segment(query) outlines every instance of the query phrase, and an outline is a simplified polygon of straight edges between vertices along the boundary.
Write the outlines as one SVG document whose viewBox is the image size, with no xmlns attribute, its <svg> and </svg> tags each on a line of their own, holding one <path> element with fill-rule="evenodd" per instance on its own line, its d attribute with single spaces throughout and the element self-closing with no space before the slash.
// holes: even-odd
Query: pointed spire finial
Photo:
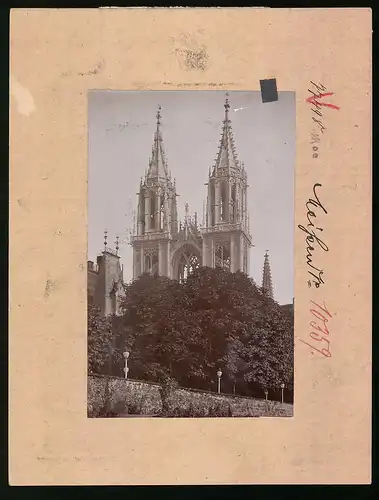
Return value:
<svg viewBox="0 0 379 500">
<path fill-rule="evenodd" d="M 228 100 L 229 95 L 227 91 L 226 93 L 225 104 L 224 103 L 225 111 L 225 118 L 227 121 L 228 117 L 228 112 L 230 108 L 229 99 Z"/>
<path fill-rule="evenodd" d="M 116 248 L 115 246 L 116 250 L 116 255 L 118 255 L 119 247 L 119 236 L 116 236 L 116 242 L 115 240 Z"/>
<path fill-rule="evenodd" d="M 168 177 L 169 177 L 167 160 L 163 144 L 163 140 L 162 135 L 160 128 L 161 120 L 161 107 L 159 104 L 157 111 L 156 117 L 157 121 L 156 130 L 154 134 L 152 147 L 152 151 L 151 156 L 149 160 L 149 167 L 146 174 L 146 179 L 160 182 L 163 181 L 167 181 Z"/>
<path fill-rule="evenodd" d="M 108 232 L 107 230 L 104 230 L 104 248 L 105 252 L 107 250 L 107 246 Z"/>
<path fill-rule="evenodd" d="M 240 171 L 240 165 L 238 160 L 232 132 L 231 121 L 229 115 L 230 104 L 229 103 L 229 94 L 226 92 L 225 104 L 224 102 L 225 114 L 222 124 L 222 131 L 218 146 L 218 149 L 215 161 L 214 176 L 221 169 L 222 171 L 226 170 Z"/>
<path fill-rule="evenodd" d="M 161 122 L 160 123 L 161 117 L 161 107 L 159 104 L 156 116 L 157 120 L 157 125 L 159 126 Z"/>
</svg>

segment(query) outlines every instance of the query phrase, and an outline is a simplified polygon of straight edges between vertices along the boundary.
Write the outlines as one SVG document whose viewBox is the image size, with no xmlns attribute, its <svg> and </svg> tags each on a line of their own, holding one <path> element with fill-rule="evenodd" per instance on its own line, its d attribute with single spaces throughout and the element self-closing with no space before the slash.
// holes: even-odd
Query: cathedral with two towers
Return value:
<svg viewBox="0 0 379 500">
<path fill-rule="evenodd" d="M 206 200 L 204 204 L 201 225 L 197 213 L 191 215 L 186 203 L 184 221 L 178 221 L 177 190 L 175 180 L 171 177 L 164 149 L 161 127 L 161 107 L 158 108 L 156 126 L 151 155 L 145 176 L 140 180 L 134 229 L 130 241 L 133 251 L 133 280 L 145 272 L 168 277 L 182 282 L 196 268 L 202 266 L 214 267 L 219 266 L 232 272 L 241 271 L 249 275 L 249 258 L 252 241 L 249 229 L 247 174 L 243 164 L 237 157 L 229 114 L 230 106 L 227 96 L 224 106 L 224 116 L 221 137 L 215 161 L 208 174 Z M 116 250 L 112 250 L 107 247 L 107 237 L 105 237 L 105 249 L 97 259 L 97 263 L 88 262 L 88 301 L 98 306 L 104 315 L 119 313 L 119 300 L 124 294 L 123 272 L 118 253 L 118 239 L 116 243 Z M 267 251 L 264 257 L 262 291 L 274 299 L 269 260 Z"/>
</svg>

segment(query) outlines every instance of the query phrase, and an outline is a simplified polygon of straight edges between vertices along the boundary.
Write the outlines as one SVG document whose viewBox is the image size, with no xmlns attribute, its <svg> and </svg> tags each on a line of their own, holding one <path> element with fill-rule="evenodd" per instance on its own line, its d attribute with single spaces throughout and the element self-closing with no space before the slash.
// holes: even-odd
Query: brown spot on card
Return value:
<svg viewBox="0 0 379 500">
<path fill-rule="evenodd" d="M 200 48 L 186 49 L 177 49 L 177 53 L 180 55 L 187 70 L 195 70 L 206 71 L 208 64 L 209 56 L 204 46 Z"/>
</svg>

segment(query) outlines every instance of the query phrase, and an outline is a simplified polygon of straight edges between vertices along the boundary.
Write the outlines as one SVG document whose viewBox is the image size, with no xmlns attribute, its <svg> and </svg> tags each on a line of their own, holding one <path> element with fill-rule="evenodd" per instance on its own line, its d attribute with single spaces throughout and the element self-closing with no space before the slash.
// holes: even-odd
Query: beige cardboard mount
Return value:
<svg viewBox="0 0 379 500">
<path fill-rule="evenodd" d="M 246 484 L 370 483 L 371 459 L 371 9 L 185 9 L 114 9 L 13 10 L 11 14 L 10 206 L 10 439 L 9 480 L 12 485 Z M 278 90 L 296 91 L 295 370 L 294 418 L 226 419 L 88 419 L 86 415 L 86 294 L 87 225 L 87 94 L 89 89 L 140 90 L 220 89 L 231 90 L 260 90 L 260 79 L 276 78 Z M 318 264 L 324 269 L 324 285 L 308 287 L 305 233 L 296 227 L 307 223 L 306 201 L 313 196 L 313 184 L 322 183 L 322 202 L 328 213 L 323 219 L 323 237 L 330 251 L 317 253 Z M 326 305 L 332 315 L 328 324 L 331 357 L 326 357 L 303 343 L 321 344 L 310 338 L 312 300 Z M 320 133 L 319 154 L 315 159 L 311 141 L 316 125 L 309 97 L 310 81 L 323 85 L 333 96 L 320 98 L 323 103 L 332 102 L 340 108 L 320 107 L 325 132 Z"/>
</svg>

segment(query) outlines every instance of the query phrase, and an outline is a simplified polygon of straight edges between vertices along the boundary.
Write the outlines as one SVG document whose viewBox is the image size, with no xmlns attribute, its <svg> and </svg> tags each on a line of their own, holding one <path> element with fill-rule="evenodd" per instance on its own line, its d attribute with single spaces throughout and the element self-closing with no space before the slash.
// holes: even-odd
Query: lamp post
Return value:
<svg viewBox="0 0 379 500">
<path fill-rule="evenodd" d="M 281 383 L 281 401 L 282 405 L 284 401 L 284 390 L 285 384 L 283 383 Z"/>
<path fill-rule="evenodd" d="M 221 380 L 222 372 L 220 368 L 219 368 L 217 372 L 218 382 L 218 391 L 216 392 L 220 393 L 221 391 L 221 382 L 220 384 Z"/>
<path fill-rule="evenodd" d="M 266 402 L 267 402 L 268 396 L 268 390 L 267 389 L 264 391 L 265 395 Z"/>
<path fill-rule="evenodd" d="M 123 370 L 124 372 L 124 376 L 126 380 L 128 376 L 129 367 L 128 369 L 128 360 L 130 353 L 128 351 L 124 351 L 126 352 L 123 352 L 123 356 L 125 360 L 125 366 Z"/>
</svg>

